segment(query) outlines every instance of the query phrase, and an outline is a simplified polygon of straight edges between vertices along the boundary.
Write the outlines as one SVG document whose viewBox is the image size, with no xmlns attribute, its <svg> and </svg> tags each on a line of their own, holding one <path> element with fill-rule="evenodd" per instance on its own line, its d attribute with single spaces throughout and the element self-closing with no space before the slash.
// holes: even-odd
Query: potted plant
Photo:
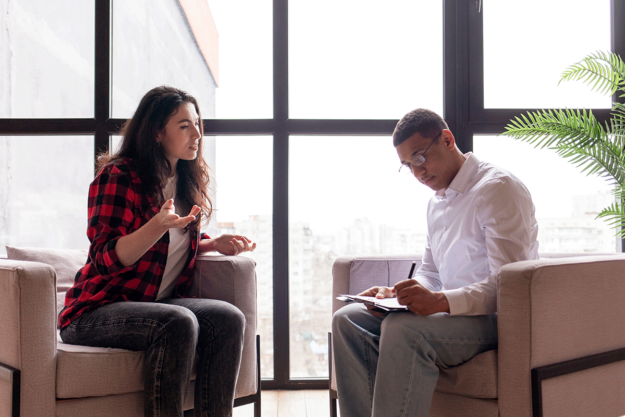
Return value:
<svg viewBox="0 0 625 417">
<path fill-rule="evenodd" d="M 612 107 L 609 120 L 603 123 L 599 122 L 590 110 L 583 110 L 564 109 L 535 111 L 516 117 L 507 125 L 505 135 L 531 144 L 538 148 L 550 148 L 555 150 L 558 154 L 580 168 L 588 175 L 599 175 L 614 184 L 615 202 L 602 210 L 597 217 L 601 218 L 618 231 L 621 238 L 625 237 L 625 105 L 617 102 Z M 591 86 L 593 90 L 606 94 L 613 95 L 618 92 L 621 97 L 625 97 L 625 64 L 619 55 L 600 51 L 589 55 L 564 71 L 560 81 L 579 80 Z"/>
</svg>

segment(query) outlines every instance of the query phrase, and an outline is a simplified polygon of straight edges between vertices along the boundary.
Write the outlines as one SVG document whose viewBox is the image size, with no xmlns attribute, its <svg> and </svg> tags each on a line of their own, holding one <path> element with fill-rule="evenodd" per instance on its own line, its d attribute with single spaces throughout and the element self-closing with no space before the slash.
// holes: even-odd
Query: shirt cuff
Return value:
<svg viewBox="0 0 625 417">
<path fill-rule="evenodd" d="M 455 289 L 451 290 L 446 290 L 442 292 L 448 300 L 449 306 L 449 315 L 460 315 L 467 314 L 469 309 L 466 297 L 466 293 L 461 289 Z"/>
<path fill-rule="evenodd" d="M 116 245 L 119 238 L 116 238 L 107 243 L 106 250 L 103 255 L 104 264 L 108 271 L 108 275 L 112 276 L 117 275 L 121 273 L 126 272 L 135 268 L 135 264 L 127 266 L 124 266 L 119 259 L 115 250 Z"/>
</svg>

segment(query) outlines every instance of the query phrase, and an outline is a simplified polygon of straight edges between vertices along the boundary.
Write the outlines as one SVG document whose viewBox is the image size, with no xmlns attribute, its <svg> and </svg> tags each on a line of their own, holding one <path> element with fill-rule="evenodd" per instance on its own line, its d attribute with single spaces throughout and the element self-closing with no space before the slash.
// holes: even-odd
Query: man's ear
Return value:
<svg viewBox="0 0 625 417">
<path fill-rule="evenodd" d="M 455 148 L 455 138 L 452 132 L 448 129 L 444 129 L 441 134 L 441 139 L 445 145 L 446 148 L 450 150 Z"/>
</svg>

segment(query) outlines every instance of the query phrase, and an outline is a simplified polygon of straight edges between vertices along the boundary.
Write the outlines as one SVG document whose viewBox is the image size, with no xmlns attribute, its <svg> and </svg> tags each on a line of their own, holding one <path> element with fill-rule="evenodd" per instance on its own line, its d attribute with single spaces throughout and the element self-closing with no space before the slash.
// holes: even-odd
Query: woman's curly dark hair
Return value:
<svg viewBox="0 0 625 417">
<path fill-rule="evenodd" d="M 176 204 L 187 214 L 195 204 L 201 208 L 201 215 L 184 229 L 200 229 L 202 220 L 209 223 L 212 212 L 212 202 L 208 193 L 211 171 L 203 157 L 203 127 L 200 109 L 196 99 L 184 91 L 168 86 L 161 86 L 152 89 L 144 95 L 132 118 L 126 121 L 121 130 L 122 140 L 119 150 L 113 154 L 101 153 L 97 160 L 97 172 L 107 165 L 128 158 L 134 160 L 143 188 L 143 192 L 153 197 L 159 208 L 164 202 L 162 189 L 171 173 L 171 166 L 162 148 L 157 146 L 156 137 L 165 127 L 171 117 L 183 103 L 192 103 L 199 117 L 199 129 L 202 136 L 199 141 L 197 158 L 190 160 L 179 160 L 176 169 L 178 176 L 176 187 Z"/>
</svg>

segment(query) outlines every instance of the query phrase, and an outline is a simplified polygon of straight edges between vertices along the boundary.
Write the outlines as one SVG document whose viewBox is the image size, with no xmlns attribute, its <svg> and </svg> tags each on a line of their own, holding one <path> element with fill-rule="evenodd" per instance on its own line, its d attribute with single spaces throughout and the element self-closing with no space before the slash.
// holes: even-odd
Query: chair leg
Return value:
<svg viewBox="0 0 625 417">
<path fill-rule="evenodd" d="M 335 398 L 330 398 L 330 417 L 337 417 L 337 399 Z"/>
<path fill-rule="evenodd" d="M 254 405 L 254 417 L 260 417 L 261 413 L 261 385 L 260 352 L 260 336 L 256 334 L 256 356 L 257 384 L 257 389 L 256 393 L 250 395 L 245 397 L 238 398 L 234 400 L 234 407 L 236 407 L 253 403 Z"/>
<path fill-rule="evenodd" d="M 21 378 L 21 374 L 20 370 L 16 369 L 4 364 L 0 363 L 0 380 L 4 380 L 10 384 L 11 388 L 11 417 L 20 417 L 20 398 Z"/>
<path fill-rule="evenodd" d="M 330 417 L 337 417 L 337 403 L 338 395 L 337 391 L 332 389 L 332 366 L 333 362 L 332 353 L 332 333 L 328 331 L 328 353 L 329 375 L 329 399 L 330 413 Z"/>
<path fill-rule="evenodd" d="M 256 335 L 256 348 L 257 370 L 257 396 L 256 400 L 254 404 L 254 413 L 255 417 L 261 417 L 261 382 L 260 347 L 260 335 Z"/>
</svg>

